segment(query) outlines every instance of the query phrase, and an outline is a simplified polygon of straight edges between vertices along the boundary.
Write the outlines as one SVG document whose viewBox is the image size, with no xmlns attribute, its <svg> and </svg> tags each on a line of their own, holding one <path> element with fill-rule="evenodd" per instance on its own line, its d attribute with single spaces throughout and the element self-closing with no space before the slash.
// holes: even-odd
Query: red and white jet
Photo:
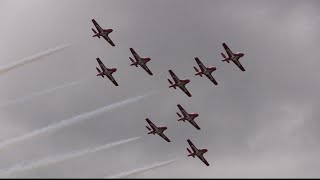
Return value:
<svg viewBox="0 0 320 180">
<path fill-rule="evenodd" d="M 106 76 L 112 81 L 115 86 L 118 86 L 118 84 L 113 77 L 112 74 L 118 70 L 115 68 L 106 68 L 105 66 L 99 58 L 96 58 L 97 61 L 101 69 L 101 71 L 97 66 L 96 68 L 98 72 L 97 76 L 100 76 L 104 78 L 104 76 Z"/>
<path fill-rule="evenodd" d="M 133 48 L 130 48 L 130 50 L 136 61 L 134 61 L 130 56 L 129 58 L 132 62 L 133 63 L 129 66 L 134 66 L 138 67 L 139 64 L 149 75 L 153 75 L 153 74 L 147 66 L 146 64 L 152 59 L 149 57 L 141 57 L 137 54 Z"/>
<path fill-rule="evenodd" d="M 98 37 L 99 39 L 101 35 L 107 42 L 113 46 L 115 46 L 115 45 L 111 39 L 110 40 L 109 35 L 112 31 L 113 33 L 113 29 L 102 29 L 99 24 L 94 20 L 96 19 L 92 19 L 92 21 L 97 30 L 96 32 L 96 30 L 92 28 L 92 30 L 94 33 L 93 37 Z"/>
<path fill-rule="evenodd" d="M 172 70 L 169 70 L 169 72 L 173 79 L 175 83 L 173 83 L 169 78 L 168 80 L 171 85 L 170 84 L 169 88 L 173 87 L 175 90 L 177 86 L 178 87 L 186 94 L 186 95 L 190 97 L 192 96 L 190 92 L 189 92 L 185 86 L 186 84 L 190 82 L 190 80 L 189 79 L 185 79 L 181 80 L 174 74 Z"/>
<path fill-rule="evenodd" d="M 158 127 L 154 124 L 152 123 L 150 119 L 146 118 L 147 123 L 151 126 L 150 127 L 146 126 L 146 127 L 150 132 L 147 133 L 149 134 L 153 134 L 153 135 L 157 134 L 168 142 L 170 142 L 169 138 L 166 136 L 165 136 L 163 132 L 168 128 L 166 127 Z"/>
<path fill-rule="evenodd" d="M 228 46 L 224 43 L 222 44 L 224 48 L 227 53 L 228 57 L 226 57 L 222 52 L 221 55 L 223 56 L 224 60 L 221 61 L 225 61 L 229 63 L 229 61 L 233 61 L 242 71 L 246 71 L 245 70 L 239 60 L 240 58 L 244 56 L 244 53 L 233 53 Z"/>
<path fill-rule="evenodd" d="M 199 71 L 195 66 L 194 68 L 197 73 L 195 75 L 197 76 L 198 74 L 201 78 L 203 74 L 204 75 L 208 77 L 206 78 L 209 78 L 211 82 L 212 82 L 216 85 L 218 85 L 217 81 L 214 79 L 211 73 L 217 69 L 217 68 L 213 66 L 205 67 L 201 61 L 200 61 L 198 57 L 195 58 L 196 62 L 200 68 L 201 71 Z"/>
<path fill-rule="evenodd" d="M 196 155 L 205 165 L 206 163 L 206 166 L 209 166 L 209 164 L 205 158 L 204 158 L 203 154 L 207 152 L 209 150 L 205 149 L 197 149 L 193 143 L 192 143 L 190 139 L 187 140 L 187 141 L 190 146 L 192 150 L 191 152 L 191 150 L 187 148 L 187 150 L 190 154 L 187 156 L 192 156 L 194 159 Z"/>
<path fill-rule="evenodd" d="M 182 115 L 177 112 L 177 114 L 180 119 L 177 120 L 179 121 L 183 121 L 183 122 L 187 121 L 192 125 L 198 130 L 200 130 L 200 128 L 196 123 L 194 120 L 195 118 L 199 116 L 199 114 L 195 113 L 190 113 L 190 114 L 185 111 L 183 107 L 179 104 L 177 105 L 179 109 L 182 114 Z"/>
</svg>

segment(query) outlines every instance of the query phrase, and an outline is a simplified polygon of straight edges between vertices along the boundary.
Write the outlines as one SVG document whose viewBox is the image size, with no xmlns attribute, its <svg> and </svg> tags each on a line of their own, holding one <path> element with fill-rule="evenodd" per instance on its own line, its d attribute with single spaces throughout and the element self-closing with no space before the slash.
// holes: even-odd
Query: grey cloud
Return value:
<svg viewBox="0 0 320 180">
<path fill-rule="evenodd" d="M 95 147 L 90 148 L 83 150 L 72 152 L 65 154 L 57 156 L 51 157 L 47 157 L 47 158 L 27 163 L 18 164 L 14 166 L 1 171 L 0 171 L 2 176 L 5 175 L 9 175 L 16 172 L 29 170 L 31 169 L 38 168 L 43 166 L 47 166 L 51 164 L 62 162 L 70 159 L 80 157 L 90 153 L 93 153 L 108 149 L 113 147 L 116 146 L 124 144 L 140 139 L 142 137 L 134 137 L 136 138 L 132 138 L 118 141 Z"/>
<path fill-rule="evenodd" d="M 168 165 L 177 161 L 179 159 L 175 159 L 171 160 L 162 162 L 158 162 L 148 166 L 140 168 L 135 169 L 130 171 L 124 172 L 111 176 L 104 177 L 107 178 L 121 178 L 128 177 L 145 172 L 145 171 L 149 171 L 160 167 Z"/>
<path fill-rule="evenodd" d="M 57 133 L 19 143 L 0 154 L 0 167 L 6 167 L 19 162 L 69 152 L 101 143 L 107 139 L 117 139 L 122 137 L 145 136 L 141 141 L 129 146 L 68 161 L 61 164 L 17 174 L 16 177 L 100 177 L 125 169 L 134 169 L 156 161 L 162 161 L 178 155 L 186 156 L 187 138 L 192 139 L 197 146 L 210 149 L 205 156 L 213 165 L 208 168 L 203 166 L 199 160 L 191 158 L 150 172 L 145 172 L 138 177 L 217 177 L 253 177 L 318 177 L 316 157 L 318 145 L 318 117 L 319 65 L 316 55 L 319 45 L 319 38 L 317 18 L 319 14 L 319 1 L 254 1 L 250 0 L 236 1 L 182 1 L 178 0 L 150 1 L 143 0 L 131 1 L 69 1 L 61 2 L 33 0 L 23 5 L 14 0 L 6 11 L 10 19 L 1 18 L 5 27 L 0 37 L 10 44 L 0 44 L 4 53 L 0 54 L 1 64 L 8 64 L 10 60 L 30 55 L 42 48 L 69 41 L 73 46 L 62 52 L 46 58 L 51 60 L 41 61 L 0 77 L 1 101 L 31 94 L 42 89 L 77 80 L 90 79 L 87 83 L 70 88 L 1 110 L 3 130 L 0 134 L 2 140 L 26 133 L 57 121 L 110 104 L 119 100 L 128 98 L 161 88 L 161 93 L 135 104 L 63 129 Z M 119 81 L 119 87 L 115 88 L 111 83 L 104 79 L 95 79 L 95 57 L 99 57 L 107 65 L 119 68 L 115 76 Z M 245 53 L 242 62 L 247 71 L 243 73 L 234 65 L 221 62 L 222 42 L 226 42 L 233 51 L 241 51 Z M 206 65 L 213 65 L 219 67 L 213 74 L 220 86 L 213 86 L 206 79 L 194 76 L 194 59 L 197 55 Z M 193 97 L 188 98 L 178 90 L 168 89 L 168 69 L 173 69 L 180 78 L 191 78 L 191 83 L 187 85 Z M 195 131 L 189 124 L 176 122 L 177 103 L 182 105 L 189 111 L 195 111 L 201 115 L 196 120 L 202 128 L 201 132 Z M 147 116 L 158 124 L 168 126 L 166 133 L 173 140 L 170 144 L 163 142 L 161 138 L 146 135 L 145 120 Z M 151 56 L 149 66 L 155 75 L 150 77 L 140 68 L 129 67 L 130 46 L 143 56 Z M 110 36 L 117 46 L 113 48 L 101 39 L 92 38 L 91 21 L 93 17 L 104 27 L 115 29 Z M 302 123 L 295 123 L 295 110 L 303 113 Z M 250 141 L 258 142 L 253 150 L 249 148 Z M 290 107 L 294 112 L 284 111 L 283 107 Z M 70 173 L 71 168 L 77 170 L 78 174 Z M 21 35 L 19 27 L 26 29 Z"/>
</svg>

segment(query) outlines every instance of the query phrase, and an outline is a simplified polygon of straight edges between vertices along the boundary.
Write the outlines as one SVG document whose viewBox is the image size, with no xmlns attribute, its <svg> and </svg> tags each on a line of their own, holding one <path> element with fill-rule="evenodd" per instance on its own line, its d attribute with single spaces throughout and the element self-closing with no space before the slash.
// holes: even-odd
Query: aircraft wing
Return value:
<svg viewBox="0 0 320 180">
<path fill-rule="evenodd" d="M 198 150 L 195 146 L 191 141 L 189 138 L 187 141 L 189 145 L 192 149 L 195 153 L 197 149 Z"/>
<path fill-rule="evenodd" d="M 187 113 L 188 114 L 180 104 L 177 105 L 179 109 L 185 117 L 186 115 L 187 117 Z"/>
<path fill-rule="evenodd" d="M 96 19 L 92 19 L 92 21 L 94 25 L 98 31 L 99 33 L 103 30 L 95 20 Z"/>
<path fill-rule="evenodd" d="M 166 140 L 167 142 L 171 142 L 168 137 L 163 134 L 165 133 L 159 133 L 159 136 Z"/>
<path fill-rule="evenodd" d="M 206 68 L 200 60 L 196 57 L 195 59 L 201 70 L 204 71 Z"/>
<path fill-rule="evenodd" d="M 115 45 L 111 39 L 106 35 L 102 37 L 107 41 L 107 42 L 113 46 L 115 46 Z"/>
<path fill-rule="evenodd" d="M 146 64 L 142 64 L 141 66 L 149 75 L 153 75 L 153 74 L 149 68 L 148 68 Z"/>
<path fill-rule="evenodd" d="M 215 80 L 211 74 L 205 74 L 210 80 L 211 81 L 216 85 L 218 85 L 217 81 Z"/>
<path fill-rule="evenodd" d="M 149 118 L 146 118 L 147 123 L 155 130 L 157 127 L 156 128 L 155 124 L 153 124 Z"/>
<path fill-rule="evenodd" d="M 136 60 L 137 61 L 141 58 L 139 56 L 132 47 L 131 49 L 130 47 L 130 50 L 132 54 Z"/>
<path fill-rule="evenodd" d="M 197 157 L 202 161 L 202 162 L 208 166 L 209 166 L 209 164 L 205 158 L 204 159 L 203 155 Z"/>
<path fill-rule="evenodd" d="M 111 81 L 112 81 L 115 86 L 118 86 L 118 84 L 115 80 L 112 75 L 107 75 L 107 76 L 110 80 Z"/>
<path fill-rule="evenodd" d="M 200 130 L 200 128 L 194 120 L 189 121 L 190 124 L 194 126 L 197 130 Z"/>
<path fill-rule="evenodd" d="M 107 69 L 103 63 L 100 59 L 101 58 L 96 58 L 97 61 L 102 70 L 102 71 L 106 71 Z"/>
<path fill-rule="evenodd" d="M 243 71 L 245 71 L 244 67 L 242 65 L 239 61 L 239 59 L 237 62 L 233 62 Z"/>
<path fill-rule="evenodd" d="M 224 43 L 222 44 L 229 57 L 230 57 L 234 54 L 233 53 L 230 49 L 226 44 L 227 43 Z"/>
<path fill-rule="evenodd" d="M 169 72 L 176 84 L 177 83 L 180 81 L 179 79 L 172 70 L 169 70 Z"/>
<path fill-rule="evenodd" d="M 189 92 L 185 86 L 179 86 L 180 89 L 189 97 L 191 97 L 192 96 L 190 92 Z"/>
</svg>

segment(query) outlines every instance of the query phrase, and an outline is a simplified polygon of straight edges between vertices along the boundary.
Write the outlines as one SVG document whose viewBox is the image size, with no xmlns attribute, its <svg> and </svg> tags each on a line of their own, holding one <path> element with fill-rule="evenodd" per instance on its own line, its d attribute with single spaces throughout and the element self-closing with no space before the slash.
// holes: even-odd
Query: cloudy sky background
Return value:
<svg viewBox="0 0 320 180">
<path fill-rule="evenodd" d="M 6 65 L 37 53 L 65 44 L 72 44 L 69 48 L 46 57 L 39 61 L 0 75 L 1 103 L 68 83 L 81 80 L 80 84 L 58 90 L 22 103 L 1 107 L 0 142 L 75 116 L 123 100 L 155 91 L 160 92 L 135 103 L 119 108 L 58 131 L 35 137 L 2 149 L 0 155 L 0 169 L 6 169 L 23 162 L 28 162 L 138 136 L 142 136 L 140 140 L 99 152 L 22 172 L 13 173 L 8 177 L 102 177 L 140 168 L 158 161 L 166 161 L 177 157 L 182 159 L 165 167 L 134 175 L 137 177 L 319 177 L 319 116 L 320 66 L 318 54 L 320 43 L 320 3 L 316 1 L 262 1 L 244 0 L 240 1 L 142 0 L 101 1 L 71 0 L 65 1 L 41 0 L 0 0 L 1 39 L 0 46 L 0 65 Z M 234 52 L 240 51 L 246 53 L 241 61 L 247 72 L 241 72 L 235 65 L 221 62 L 222 42 L 226 42 Z M 206 78 L 194 77 L 195 56 L 200 58 L 206 66 L 212 65 L 218 68 L 213 74 L 220 85 L 215 86 Z M 190 99 L 179 90 L 169 89 L 167 79 L 170 68 L 181 78 L 188 78 L 192 81 L 186 86 L 193 95 Z M 119 68 L 114 75 L 120 86 L 116 87 L 106 79 L 96 78 L 96 57 L 101 58 L 105 65 Z M 150 76 L 140 68 L 129 67 L 130 46 L 141 55 L 153 58 L 148 65 L 155 76 Z M 197 132 L 190 124 L 176 121 L 176 113 L 179 102 L 188 111 L 201 114 L 196 120 L 202 130 Z M 212 166 L 205 167 L 199 159 L 185 158 L 188 138 L 199 148 L 209 148 L 205 156 Z M 159 137 L 147 135 L 144 120 L 148 116 L 155 124 L 169 126 L 165 134 L 173 141 L 167 143 Z M 96 19 L 102 27 L 115 29 L 110 35 L 116 46 L 112 47 L 103 40 L 92 37 L 92 18 Z"/>
</svg>

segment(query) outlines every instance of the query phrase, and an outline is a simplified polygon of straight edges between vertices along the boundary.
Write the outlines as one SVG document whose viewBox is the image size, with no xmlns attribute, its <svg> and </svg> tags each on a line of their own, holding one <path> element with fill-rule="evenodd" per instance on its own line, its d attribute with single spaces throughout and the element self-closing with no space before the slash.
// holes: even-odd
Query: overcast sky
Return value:
<svg viewBox="0 0 320 180">
<path fill-rule="evenodd" d="M 18 136 L 88 111 L 152 91 L 161 92 L 141 101 L 119 108 L 78 124 L 64 128 L 56 132 L 34 137 L 1 150 L 0 157 L 0 169 L 11 167 L 25 161 L 31 161 L 96 146 L 131 137 L 142 136 L 140 140 L 103 151 L 39 168 L 13 174 L 9 177 L 102 177 L 143 167 L 156 161 L 165 161 L 178 157 L 183 157 L 181 161 L 150 171 L 135 175 L 135 177 L 170 177 L 174 178 L 199 177 L 319 177 L 320 155 L 319 151 L 320 85 L 319 57 L 320 37 L 320 1 L 302 0 L 240 0 L 133 0 L 67 0 L 63 1 L 47 0 L 0 0 L 0 65 L 6 65 L 32 55 L 70 42 L 71 47 L 0 76 L 0 101 L 4 102 L 71 82 L 81 80 L 80 84 L 53 92 L 26 102 L 1 108 L 0 142 Z M 246 53 L 241 62 L 246 71 L 242 72 L 232 63 L 221 62 L 222 42 L 227 43 L 233 51 Z M 195 57 L 199 57 L 206 66 L 217 66 L 213 75 L 220 85 L 215 86 L 205 77 L 194 77 Z M 193 95 L 190 99 L 182 91 L 167 88 L 170 68 L 182 79 L 187 77 L 192 81 L 186 86 Z M 120 86 L 116 88 L 109 80 L 96 77 L 97 56 L 108 66 L 119 69 L 114 75 Z M 134 48 L 138 54 L 153 59 L 147 64 L 155 75 L 149 76 L 143 69 L 129 66 L 130 47 Z M 196 112 L 200 114 L 196 121 L 202 129 L 198 131 L 188 123 L 177 122 L 177 104 L 181 104 L 188 112 Z M 186 139 L 191 139 L 198 148 L 207 148 L 208 152 L 204 155 L 211 165 L 207 167 L 198 159 L 186 158 L 188 145 Z M 92 37 L 93 17 L 104 28 L 113 28 L 110 38 L 117 45 L 113 48 L 104 40 Z M 150 118 L 156 125 L 169 126 L 165 133 L 173 142 L 169 143 L 156 136 L 147 135 L 145 118 Z"/>
</svg>

